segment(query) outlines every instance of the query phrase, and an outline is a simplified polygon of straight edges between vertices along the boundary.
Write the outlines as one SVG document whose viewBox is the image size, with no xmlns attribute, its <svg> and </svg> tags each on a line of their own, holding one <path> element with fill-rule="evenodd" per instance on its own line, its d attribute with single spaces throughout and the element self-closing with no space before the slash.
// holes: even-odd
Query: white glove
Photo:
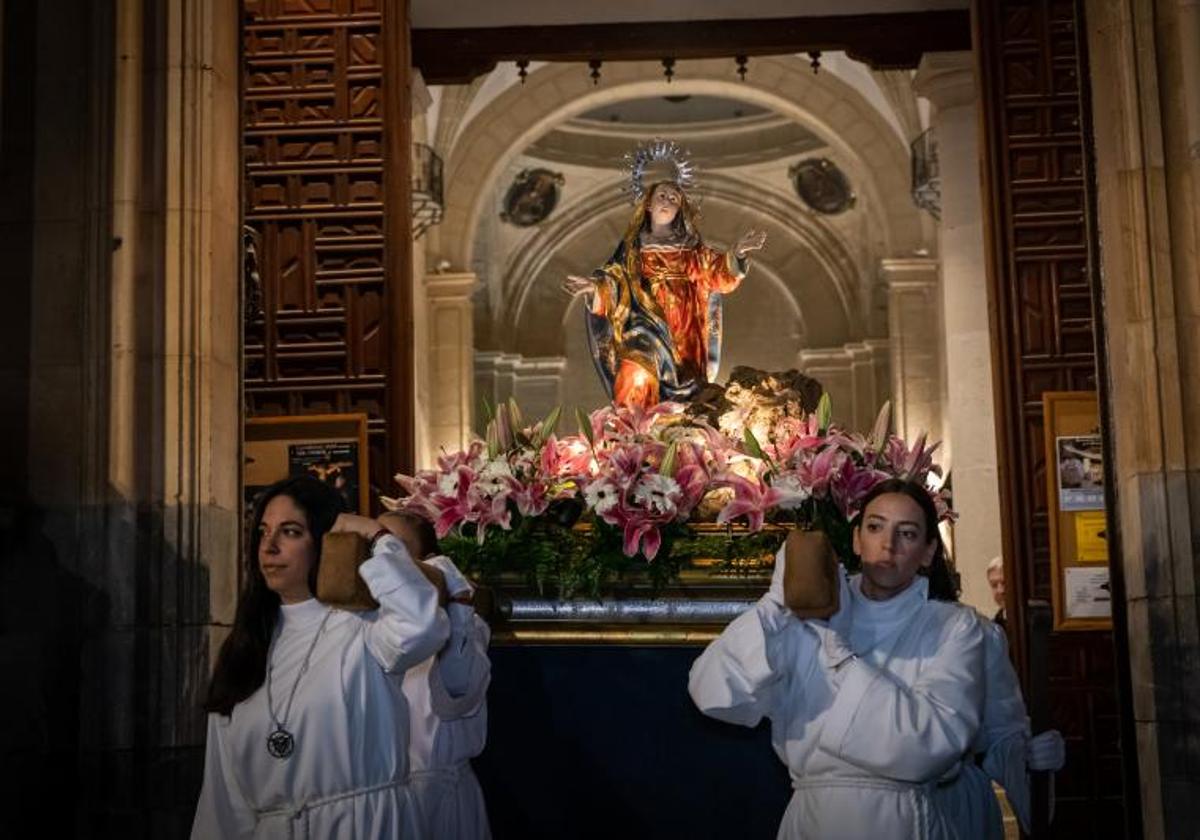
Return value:
<svg viewBox="0 0 1200 840">
<path fill-rule="evenodd" d="M 1026 765 L 1028 769 L 1036 771 L 1058 771 L 1065 765 L 1065 743 L 1060 731 L 1051 729 L 1041 733 L 1028 739 L 1026 745 Z"/>
<path fill-rule="evenodd" d="M 785 607 L 784 592 L 783 584 L 785 564 L 785 548 L 781 546 L 776 555 L 774 561 L 771 583 L 768 590 L 768 595 L 774 603 L 781 607 Z"/>
<path fill-rule="evenodd" d="M 448 595 L 453 598 L 466 593 L 472 593 L 475 589 L 447 556 L 437 555 L 426 559 L 422 562 L 440 569 L 445 579 Z"/>
</svg>

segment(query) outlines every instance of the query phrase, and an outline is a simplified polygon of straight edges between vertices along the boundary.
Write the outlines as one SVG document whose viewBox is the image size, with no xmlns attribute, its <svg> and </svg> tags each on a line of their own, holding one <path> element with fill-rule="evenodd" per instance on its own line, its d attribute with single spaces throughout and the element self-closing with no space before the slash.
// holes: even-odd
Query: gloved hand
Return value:
<svg viewBox="0 0 1200 840">
<path fill-rule="evenodd" d="M 781 607 L 785 607 L 784 592 L 783 586 L 785 567 L 785 551 L 782 545 L 775 555 L 773 567 L 772 578 L 767 594 L 774 603 Z"/>
<path fill-rule="evenodd" d="M 1028 739 L 1026 745 L 1026 765 L 1028 769 L 1036 771 L 1056 771 L 1062 768 L 1065 763 L 1065 743 L 1060 731 L 1051 729 L 1041 733 Z"/>
<path fill-rule="evenodd" d="M 474 588 L 464 575 L 460 572 L 450 559 L 442 555 L 435 555 L 424 560 L 423 562 L 440 570 L 444 576 L 449 597 L 453 599 L 460 595 L 473 593 Z"/>
</svg>

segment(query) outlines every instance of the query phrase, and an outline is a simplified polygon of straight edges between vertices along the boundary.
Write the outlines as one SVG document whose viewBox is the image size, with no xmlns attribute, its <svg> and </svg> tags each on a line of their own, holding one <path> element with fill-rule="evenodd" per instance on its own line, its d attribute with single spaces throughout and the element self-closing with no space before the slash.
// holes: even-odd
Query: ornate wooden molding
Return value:
<svg viewBox="0 0 1200 840">
<path fill-rule="evenodd" d="M 493 69 L 499 62 L 523 60 L 567 62 L 651 60 L 777 55 L 817 51 L 841 51 L 877 70 L 914 69 L 924 52 L 962 50 L 971 48 L 970 14 L 966 9 L 907 13 L 741 20 L 731 20 L 445 29 L 414 29 L 412 33 L 413 60 L 428 84 L 465 84 Z"/>
<path fill-rule="evenodd" d="M 1114 833 L 1136 803 L 1128 786 L 1121 796 L 1122 762 L 1130 762 L 1134 745 L 1121 733 L 1120 664 L 1111 630 L 1050 634 L 1044 650 L 1035 649 L 1025 619 L 1029 600 L 1049 600 L 1051 588 L 1050 540 L 1045 472 L 1047 468 L 1042 398 L 1043 392 L 1097 390 L 1097 336 L 1103 337 L 1103 314 L 1097 306 L 1099 267 L 1096 252 L 1090 117 L 1083 78 L 1087 68 L 1082 0 L 990 0 L 976 3 L 986 162 L 984 205 L 988 207 L 989 291 L 994 357 L 998 460 L 1008 578 L 1008 631 L 1032 710 L 1041 705 L 1067 740 L 1068 763 L 1056 791 L 1055 836 L 1100 836 Z M 1029 679 L 1042 669 L 1045 681 Z"/>
<path fill-rule="evenodd" d="M 242 25 L 244 222 L 256 231 L 263 244 L 259 257 L 264 313 L 246 324 L 243 365 L 246 416 L 361 412 L 369 416 L 370 480 L 375 492 L 389 488 L 393 471 L 413 464 L 411 254 L 409 204 L 409 65 L 406 52 L 406 0 L 360 0 L 330 13 L 323 3 L 246 0 Z"/>
</svg>

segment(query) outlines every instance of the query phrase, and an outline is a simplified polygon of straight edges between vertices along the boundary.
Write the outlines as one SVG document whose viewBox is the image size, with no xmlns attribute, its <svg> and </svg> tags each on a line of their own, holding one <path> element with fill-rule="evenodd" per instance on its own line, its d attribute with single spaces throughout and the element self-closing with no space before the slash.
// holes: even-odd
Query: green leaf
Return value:
<svg viewBox="0 0 1200 840">
<path fill-rule="evenodd" d="M 672 441 L 667 448 L 662 460 L 659 470 L 661 474 L 669 478 L 673 478 L 675 471 L 675 464 L 677 449 L 677 441 Z"/>
<path fill-rule="evenodd" d="M 877 416 L 870 439 L 870 443 L 872 448 L 877 451 L 881 450 L 887 437 L 890 422 L 891 406 L 890 401 L 885 401 Z"/>
<path fill-rule="evenodd" d="M 500 449 L 499 438 L 499 434 L 497 426 L 497 420 L 493 419 L 488 423 L 485 435 L 485 439 L 489 458 L 495 458 L 499 453 Z"/>
<path fill-rule="evenodd" d="M 817 415 L 819 430 L 823 435 L 828 430 L 831 418 L 831 402 L 828 392 L 823 392 L 817 407 Z"/>
<path fill-rule="evenodd" d="M 763 450 L 758 440 L 750 428 L 746 427 L 744 430 L 744 443 L 748 452 L 755 457 L 765 461 L 769 462 L 769 458 Z"/>
<path fill-rule="evenodd" d="M 541 436 L 543 440 L 548 439 L 554 432 L 560 419 L 562 410 L 561 406 L 556 406 L 550 413 L 542 423 Z"/>
<path fill-rule="evenodd" d="M 485 422 L 485 426 L 493 421 L 496 413 L 495 408 L 487 397 L 485 395 L 482 399 L 482 406 Z"/>
<path fill-rule="evenodd" d="M 590 420 L 586 413 L 581 408 L 575 407 L 576 419 L 579 426 L 580 433 L 586 437 L 590 445 L 594 446 L 595 443 L 594 436 Z"/>
</svg>

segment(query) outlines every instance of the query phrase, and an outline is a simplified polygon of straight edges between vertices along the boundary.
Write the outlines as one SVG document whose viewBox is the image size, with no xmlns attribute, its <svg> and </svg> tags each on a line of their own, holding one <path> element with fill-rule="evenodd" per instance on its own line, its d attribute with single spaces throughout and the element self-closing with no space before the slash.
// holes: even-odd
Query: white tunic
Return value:
<svg viewBox="0 0 1200 840">
<path fill-rule="evenodd" d="M 837 839 L 954 837 L 954 829 L 934 806 L 931 792 L 942 777 L 953 777 L 978 730 L 983 696 L 983 636 L 975 611 L 953 604 L 927 600 L 928 581 L 920 577 L 906 590 L 888 601 L 876 602 L 862 596 L 859 577 L 842 582 L 842 609 L 828 622 L 802 621 L 784 606 L 779 579 L 755 607 L 734 620 L 694 663 L 689 680 L 690 695 L 703 713 L 750 727 L 769 717 L 775 750 L 788 767 L 795 788 L 777 837 Z M 861 656 L 850 658 L 849 645 Z"/>
<path fill-rule="evenodd" d="M 309 668 L 300 680 L 285 727 L 295 736 L 294 753 L 286 759 L 272 757 L 265 741 L 274 727 L 268 708 L 266 685 L 235 706 L 230 716 L 209 715 L 204 781 L 192 830 L 192 838 L 417 838 L 421 836 L 406 783 L 408 772 L 408 715 L 400 684 L 400 672 L 422 661 L 442 646 L 449 633 L 447 617 L 438 607 L 436 590 L 410 561 L 402 543 L 393 536 L 378 539 L 373 556 L 360 567 L 360 573 L 381 608 L 363 614 L 332 610 L 315 600 L 282 607 L 271 654 L 271 689 L 276 716 L 281 718 L 303 660 L 326 615 L 330 615 L 312 650 Z"/>
<path fill-rule="evenodd" d="M 426 836 L 440 840 L 486 840 L 491 836 L 483 794 L 468 760 L 480 754 L 486 744 L 487 726 L 486 692 L 490 681 L 490 663 L 487 653 L 491 630 L 469 604 L 450 603 L 447 607 L 451 628 L 450 639 L 438 654 L 404 673 L 403 691 L 410 710 L 410 786 L 419 811 Z M 444 571 L 451 596 L 471 588 L 447 557 L 436 557 L 426 560 Z"/>
<path fill-rule="evenodd" d="M 979 838 L 983 840 L 1004 840 L 1002 815 L 992 785 L 993 779 L 1003 787 L 1020 825 L 1027 834 L 1030 830 L 1030 790 L 1025 757 L 1030 728 L 1017 676 L 1008 655 L 1007 639 L 1002 628 L 986 618 L 981 618 L 985 642 L 985 699 L 982 726 L 972 746 L 972 753 L 982 756 L 982 764 L 968 763 L 953 784 L 939 786 L 935 794 L 938 807 L 948 814 L 963 838 Z"/>
</svg>

